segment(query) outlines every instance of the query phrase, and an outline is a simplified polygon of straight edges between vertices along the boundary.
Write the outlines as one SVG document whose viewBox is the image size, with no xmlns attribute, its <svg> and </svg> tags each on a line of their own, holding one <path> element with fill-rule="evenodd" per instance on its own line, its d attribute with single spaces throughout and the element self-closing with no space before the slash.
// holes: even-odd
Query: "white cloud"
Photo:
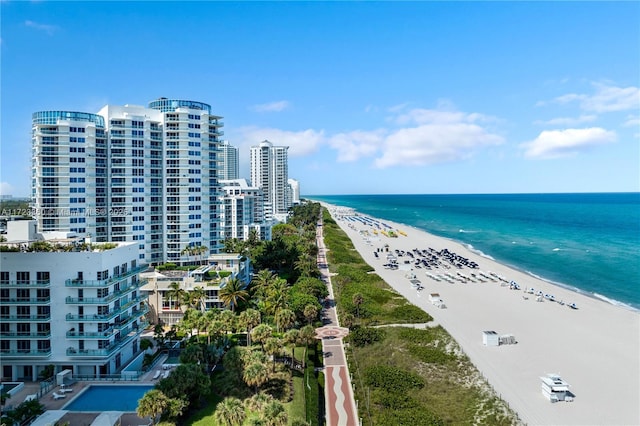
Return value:
<svg viewBox="0 0 640 426">
<path fill-rule="evenodd" d="M 378 151 L 384 140 L 385 130 L 380 129 L 373 131 L 362 131 L 358 130 L 346 133 L 340 133 L 329 138 L 329 145 L 333 148 L 338 151 L 338 162 L 349 162 L 356 161 L 363 157 L 368 157 L 373 155 Z"/>
<path fill-rule="evenodd" d="M 389 135 L 385 140 L 382 155 L 375 160 L 375 166 L 381 168 L 396 166 L 417 166 L 462 160 L 468 158 L 473 155 L 476 149 L 484 146 L 497 145 L 503 143 L 503 137 L 493 134 L 476 124 L 459 121 L 445 121 L 422 125 L 415 127 L 400 129 Z M 448 120 L 451 117 L 444 117 Z"/>
<path fill-rule="evenodd" d="M 257 112 L 279 112 L 289 108 L 290 106 L 290 102 L 285 100 L 281 100 L 283 101 L 278 101 L 262 104 L 255 105 L 250 108 Z"/>
<path fill-rule="evenodd" d="M 53 35 L 58 29 L 58 27 L 54 25 L 44 24 L 35 22 L 30 20 L 26 20 L 24 24 L 26 26 L 38 30 L 46 32 L 49 35 Z"/>
<path fill-rule="evenodd" d="M 595 115 L 581 115 L 578 117 L 561 117 L 552 119 L 545 121 L 538 120 L 534 124 L 541 125 L 564 126 L 573 126 L 578 125 L 583 123 L 595 121 L 598 117 Z"/>
<path fill-rule="evenodd" d="M 324 130 L 317 131 L 312 129 L 308 129 L 300 131 L 290 131 L 272 128 L 246 127 L 238 129 L 239 138 L 244 141 L 242 145 L 246 146 L 248 151 L 248 147 L 257 145 L 264 140 L 268 140 L 277 146 L 289 146 L 288 155 L 292 157 L 309 155 L 315 152 L 324 140 Z"/>
<path fill-rule="evenodd" d="M 624 87 L 619 87 L 602 83 L 594 83 L 591 84 L 594 88 L 594 94 L 578 94 L 574 93 L 566 94 L 555 98 L 550 102 L 560 104 L 567 104 L 577 102 L 582 110 L 590 112 L 600 113 L 630 110 L 637 109 L 640 104 L 640 88 L 634 86 Z M 536 105 L 540 106 L 548 104 L 548 102 L 540 101 Z"/>
<path fill-rule="evenodd" d="M 531 158 L 558 158 L 573 155 L 599 145 L 610 143 L 615 141 L 617 137 L 615 132 L 606 130 L 598 127 L 591 128 L 557 130 L 545 131 L 541 132 L 537 138 L 532 141 L 521 145 L 526 149 L 525 156 Z"/>
<path fill-rule="evenodd" d="M 630 115 L 628 115 L 625 121 L 622 125 L 625 127 L 640 127 L 640 116 Z"/>
<path fill-rule="evenodd" d="M 13 195 L 13 186 L 7 182 L 0 182 L 0 195 Z"/>
</svg>

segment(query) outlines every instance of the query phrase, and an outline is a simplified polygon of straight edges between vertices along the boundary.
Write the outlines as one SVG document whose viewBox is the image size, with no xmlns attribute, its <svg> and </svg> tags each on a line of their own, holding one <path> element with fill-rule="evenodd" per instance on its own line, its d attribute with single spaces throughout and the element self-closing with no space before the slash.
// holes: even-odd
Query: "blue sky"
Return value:
<svg viewBox="0 0 640 426">
<path fill-rule="evenodd" d="M 224 138 L 240 149 L 242 175 L 248 178 L 249 147 L 265 139 L 289 147 L 289 176 L 300 181 L 302 194 L 591 192 L 640 191 L 640 2 L 309 2 L 22 2 L 1 0 L 1 193 L 22 196 L 30 194 L 30 124 L 33 111 L 53 109 L 96 112 L 105 104 L 146 104 L 160 96 L 209 102 L 215 114 L 225 117 Z"/>
</svg>

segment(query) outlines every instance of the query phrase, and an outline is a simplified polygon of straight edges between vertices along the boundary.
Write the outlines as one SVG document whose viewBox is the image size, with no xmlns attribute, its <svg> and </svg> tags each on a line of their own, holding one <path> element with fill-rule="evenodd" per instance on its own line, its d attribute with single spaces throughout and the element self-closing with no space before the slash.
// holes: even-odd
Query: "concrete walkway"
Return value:
<svg viewBox="0 0 640 426">
<path fill-rule="evenodd" d="M 322 340 L 323 356 L 325 375 L 325 400 L 326 422 L 327 426 L 358 426 L 360 423 L 358 418 L 356 406 L 342 339 L 348 333 L 348 329 L 340 327 L 336 311 L 334 297 L 328 265 L 326 258 L 326 248 L 324 244 L 322 223 L 319 223 L 317 230 L 318 264 L 322 279 L 327 285 L 329 294 L 325 301 L 322 314 L 324 326 L 315 331 Z"/>
</svg>

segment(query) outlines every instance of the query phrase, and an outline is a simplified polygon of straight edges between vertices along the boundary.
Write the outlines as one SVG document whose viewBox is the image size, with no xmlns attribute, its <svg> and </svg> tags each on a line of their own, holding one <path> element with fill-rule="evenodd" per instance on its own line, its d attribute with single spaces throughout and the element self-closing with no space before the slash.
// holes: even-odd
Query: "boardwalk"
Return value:
<svg viewBox="0 0 640 426">
<path fill-rule="evenodd" d="M 325 395 L 326 425 L 331 426 L 356 426 L 360 424 L 358 418 L 350 377 L 343 345 L 342 338 L 347 334 L 348 330 L 339 326 L 335 305 L 331 280 L 326 259 L 326 250 L 324 243 L 321 224 L 317 229 L 318 264 L 323 280 L 327 285 L 329 292 L 323 310 L 324 326 L 316 330 L 318 336 L 322 339 L 323 355 L 325 370 Z"/>
</svg>

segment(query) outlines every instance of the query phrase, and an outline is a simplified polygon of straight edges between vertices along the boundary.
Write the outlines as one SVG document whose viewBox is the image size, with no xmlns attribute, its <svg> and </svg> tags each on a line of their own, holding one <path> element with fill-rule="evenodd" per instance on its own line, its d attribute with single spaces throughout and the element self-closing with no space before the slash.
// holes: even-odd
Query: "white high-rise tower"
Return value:
<svg viewBox="0 0 640 426">
<path fill-rule="evenodd" d="M 228 141 L 223 141 L 221 148 L 221 154 L 222 166 L 220 169 L 220 174 L 219 179 L 224 180 L 235 180 L 239 178 L 239 151 L 237 147 L 230 145 Z"/>
<path fill-rule="evenodd" d="M 264 204 L 265 218 L 268 220 L 275 219 L 286 222 L 289 206 L 287 194 L 288 190 L 288 165 L 287 146 L 275 146 L 270 142 L 266 140 L 256 146 L 252 146 L 250 150 L 251 174 L 251 185 L 262 189 L 264 198 Z"/>
</svg>

